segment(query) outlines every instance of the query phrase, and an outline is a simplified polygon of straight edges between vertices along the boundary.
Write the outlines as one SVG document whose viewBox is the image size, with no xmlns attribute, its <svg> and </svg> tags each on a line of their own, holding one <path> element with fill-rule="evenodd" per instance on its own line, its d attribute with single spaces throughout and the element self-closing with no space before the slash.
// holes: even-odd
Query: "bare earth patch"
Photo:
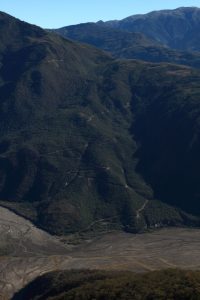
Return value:
<svg viewBox="0 0 200 300">
<path fill-rule="evenodd" d="M 111 232 L 98 237 L 86 240 L 75 246 L 61 243 L 58 239 L 37 228 L 28 221 L 20 217 L 4 208 L 0 207 L 0 231 L 1 235 L 0 244 L 0 299 L 10 299 L 14 293 L 36 277 L 50 271 L 56 270 L 79 269 L 83 268 L 113 270 L 130 270 L 136 272 L 142 272 L 167 268 L 180 268 L 193 270 L 200 269 L 200 259 L 199 255 L 200 243 L 200 229 L 178 228 L 171 228 L 158 230 L 151 233 L 137 234 L 137 235 L 121 232 Z"/>
</svg>

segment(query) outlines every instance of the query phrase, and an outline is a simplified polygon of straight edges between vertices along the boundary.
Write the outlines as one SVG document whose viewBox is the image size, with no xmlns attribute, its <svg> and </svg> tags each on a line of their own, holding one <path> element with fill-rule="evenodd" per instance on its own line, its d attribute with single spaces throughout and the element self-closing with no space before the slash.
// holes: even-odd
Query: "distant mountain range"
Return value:
<svg viewBox="0 0 200 300">
<path fill-rule="evenodd" d="M 183 7 L 173 10 L 166 10 L 156 11 L 143 15 L 134 15 L 124 19 L 120 21 L 99 22 L 99 24 L 113 28 L 127 31 L 132 32 L 139 32 L 145 34 L 146 36 L 171 48 L 177 49 L 179 50 L 200 51 L 200 8 L 194 7 Z"/>
<path fill-rule="evenodd" d="M 199 70 L 185 66 L 163 63 L 148 63 L 143 61 L 116 59 L 95 47 L 65 39 L 56 34 L 20 21 L 2 12 L 0 18 L 0 141 L 0 203 L 32 221 L 39 226 L 50 232 L 58 234 L 79 233 L 95 229 L 101 230 L 122 229 L 133 233 L 156 227 L 185 225 L 200 226 L 200 187 L 199 180 L 200 160 L 199 156 L 200 142 L 200 75 Z M 121 37 L 120 45 L 124 45 L 123 37 L 132 44 L 141 44 L 145 47 L 156 47 L 165 49 L 157 43 L 139 34 L 120 32 Z M 102 36 L 104 46 L 109 39 L 110 32 L 116 32 L 117 37 L 120 33 L 103 27 L 107 36 Z M 117 48 L 116 38 L 111 36 L 111 44 Z M 96 30 L 100 25 L 92 25 Z M 170 53 L 177 53 L 165 48 Z M 86 35 L 90 32 L 87 28 Z M 192 52 L 190 58 L 192 63 Z"/>
<path fill-rule="evenodd" d="M 58 33 L 65 37 L 81 42 L 87 43 L 106 51 L 110 52 L 115 58 L 138 59 L 154 62 L 167 62 L 187 65 L 200 68 L 200 53 L 196 51 L 200 50 L 199 34 L 200 22 L 200 9 L 196 8 L 181 8 L 174 10 L 154 12 L 144 15 L 140 15 L 132 16 L 120 21 L 112 21 L 104 22 L 100 21 L 96 23 L 88 23 L 65 27 L 55 30 Z"/>
</svg>

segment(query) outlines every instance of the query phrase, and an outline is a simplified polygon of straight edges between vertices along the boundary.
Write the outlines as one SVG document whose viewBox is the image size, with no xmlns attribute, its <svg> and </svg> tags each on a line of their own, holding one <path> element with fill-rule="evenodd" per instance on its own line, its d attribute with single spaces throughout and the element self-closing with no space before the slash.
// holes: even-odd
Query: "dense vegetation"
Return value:
<svg viewBox="0 0 200 300">
<path fill-rule="evenodd" d="M 108 229 L 123 229 L 134 232 L 150 227 L 172 225 L 199 225 L 200 207 L 200 187 L 199 180 L 200 160 L 199 156 L 200 130 L 199 124 L 200 108 L 200 75 L 199 71 L 186 67 L 168 64 L 156 64 L 139 61 L 122 61 L 116 60 L 95 48 L 67 40 L 34 26 L 24 23 L 1 12 L 0 17 L 0 66 L 0 194 L 1 204 L 32 220 L 39 226 L 51 232 L 59 234 L 81 231 L 92 227 L 95 221 Z M 183 210 L 196 216 L 188 215 Z"/>
<path fill-rule="evenodd" d="M 116 58 L 139 59 L 146 61 L 153 62 L 166 62 L 179 64 L 191 66 L 196 68 L 200 68 L 200 53 L 196 53 L 187 51 L 179 51 L 171 49 L 160 43 L 159 42 L 146 37 L 143 34 L 135 32 L 128 32 L 121 29 L 111 28 L 107 26 L 102 26 L 105 24 L 100 22 L 98 24 L 92 23 L 88 23 L 64 27 L 53 31 L 68 39 L 69 38 L 76 41 L 83 42 L 92 45 L 110 53 Z"/>
<path fill-rule="evenodd" d="M 101 21 L 100 24 L 106 26 L 113 28 L 127 31 L 132 32 L 139 32 L 144 34 L 148 37 L 165 45 L 171 48 L 182 50 L 196 51 L 200 51 L 200 34 L 199 30 L 200 22 L 200 8 L 190 7 L 183 7 L 172 10 L 164 10 L 151 12 L 147 14 L 141 15 L 134 15 L 126 18 L 120 21 L 109 21 L 105 23 Z"/>
<path fill-rule="evenodd" d="M 117 300 L 156 300 L 196 300 L 200 299 L 200 272 L 173 270 L 157 271 L 145 274 L 137 274 L 129 272 L 116 272 L 90 271 L 84 270 L 86 271 L 74 271 L 56 272 L 45 275 L 35 280 L 13 297 L 13 300 L 20 300 L 25 299 L 34 300 L 39 299 L 64 300 Z"/>
</svg>

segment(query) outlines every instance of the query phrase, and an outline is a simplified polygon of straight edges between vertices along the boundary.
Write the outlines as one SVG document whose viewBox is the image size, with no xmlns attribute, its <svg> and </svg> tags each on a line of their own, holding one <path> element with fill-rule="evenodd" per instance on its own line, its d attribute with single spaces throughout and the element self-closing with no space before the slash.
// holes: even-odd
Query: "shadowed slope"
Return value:
<svg viewBox="0 0 200 300">
<path fill-rule="evenodd" d="M 199 143 L 199 73 L 189 68 L 165 64 L 158 65 L 134 61 L 117 61 L 99 50 L 64 39 L 52 33 L 48 33 L 39 28 L 19 21 L 5 14 L 1 14 L 2 25 L 1 32 L 3 42 L 0 52 L 1 61 L 0 80 L 0 196 L 4 204 L 30 219 L 40 226 L 51 232 L 60 234 L 85 230 L 92 227 L 95 222 L 99 222 L 101 228 L 108 230 L 119 228 L 134 232 L 149 227 L 186 224 L 197 225 L 198 219 L 193 219 L 181 211 L 182 208 L 199 216 L 199 196 L 198 173 L 199 157 L 196 155 Z M 174 153 L 178 153 L 181 151 L 176 167 Z M 152 162 L 155 162 L 159 172 L 153 172 Z M 179 206 L 173 208 L 155 199 Z M 175 180 L 174 174 L 178 174 L 177 186 L 169 177 Z M 188 186 L 184 184 L 188 179 L 192 183 Z M 185 172 L 179 172 L 184 164 Z M 185 127 L 188 134 L 183 135 Z"/>
</svg>

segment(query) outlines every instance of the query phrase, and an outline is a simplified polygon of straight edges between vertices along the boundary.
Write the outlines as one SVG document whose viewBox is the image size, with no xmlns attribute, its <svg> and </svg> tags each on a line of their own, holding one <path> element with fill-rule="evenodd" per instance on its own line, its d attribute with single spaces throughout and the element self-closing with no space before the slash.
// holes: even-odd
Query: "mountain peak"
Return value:
<svg viewBox="0 0 200 300">
<path fill-rule="evenodd" d="M 118 29 L 131 32 L 138 32 L 142 33 L 148 37 L 169 47 L 181 50 L 200 51 L 200 35 L 199 31 L 200 23 L 200 8 L 196 7 L 180 7 L 173 10 L 167 10 L 153 11 L 149 13 L 145 14 L 137 15 L 133 15 L 119 21 L 108 21 L 101 25 Z"/>
</svg>

